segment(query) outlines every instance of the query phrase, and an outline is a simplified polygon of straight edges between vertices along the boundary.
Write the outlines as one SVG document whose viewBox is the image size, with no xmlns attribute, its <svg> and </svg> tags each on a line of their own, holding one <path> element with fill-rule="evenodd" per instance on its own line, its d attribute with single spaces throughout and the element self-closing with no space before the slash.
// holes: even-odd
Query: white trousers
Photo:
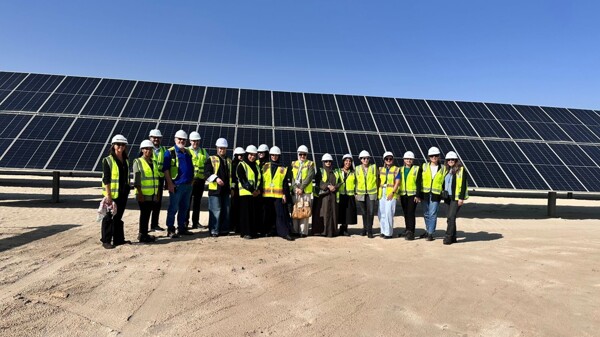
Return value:
<svg viewBox="0 0 600 337">
<path fill-rule="evenodd" d="M 387 187 L 384 187 L 383 190 L 382 197 L 379 201 L 378 213 L 378 217 L 380 225 L 381 234 L 388 236 L 393 236 L 393 222 L 397 200 L 395 198 L 391 200 L 387 200 L 387 195 L 386 191 Z"/>
<path fill-rule="evenodd" d="M 309 224 L 310 218 L 305 218 L 307 219 L 293 219 L 293 228 L 294 232 L 299 234 L 308 235 L 309 231 Z M 295 193 L 293 196 L 293 199 L 294 205 L 297 201 L 297 196 Z M 309 206 L 312 210 L 312 201 L 313 203 L 312 196 L 311 197 L 309 202 Z"/>
</svg>

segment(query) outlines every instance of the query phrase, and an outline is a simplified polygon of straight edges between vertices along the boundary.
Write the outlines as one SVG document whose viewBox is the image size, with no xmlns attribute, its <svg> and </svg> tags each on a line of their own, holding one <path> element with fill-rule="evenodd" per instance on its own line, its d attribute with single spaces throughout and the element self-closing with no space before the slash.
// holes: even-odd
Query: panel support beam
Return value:
<svg viewBox="0 0 600 337">
<path fill-rule="evenodd" d="M 556 212 L 557 208 L 556 204 L 557 196 L 557 192 L 553 191 L 549 191 L 551 192 L 548 192 L 548 217 L 552 218 L 556 218 Z"/>
<path fill-rule="evenodd" d="M 52 203 L 59 203 L 60 181 L 60 172 L 58 171 L 53 171 L 52 190 Z"/>
</svg>

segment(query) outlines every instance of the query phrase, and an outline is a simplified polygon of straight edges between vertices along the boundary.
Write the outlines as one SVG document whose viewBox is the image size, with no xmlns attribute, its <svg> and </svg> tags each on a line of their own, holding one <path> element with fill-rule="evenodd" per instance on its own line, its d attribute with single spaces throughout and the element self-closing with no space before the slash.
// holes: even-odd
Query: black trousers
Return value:
<svg viewBox="0 0 600 337">
<path fill-rule="evenodd" d="M 261 202 L 260 197 L 246 196 L 239 196 L 239 201 L 240 219 L 239 217 L 240 234 L 244 236 L 248 235 L 253 237 L 257 235 L 259 223 L 260 214 L 261 210 L 259 207 Z"/>
<path fill-rule="evenodd" d="M 451 200 L 449 204 L 448 203 L 447 223 L 446 236 L 449 236 L 453 238 L 456 238 L 456 221 L 457 215 L 461 207 L 462 206 L 458 206 L 458 201 L 456 200 Z"/>
<path fill-rule="evenodd" d="M 163 192 L 165 183 L 165 179 L 163 178 L 159 178 L 158 192 L 157 197 L 157 201 L 153 206 L 151 218 L 151 228 L 155 228 L 159 226 L 159 217 L 161 209 L 163 196 Z"/>
<path fill-rule="evenodd" d="M 276 203 L 278 200 L 281 204 L 281 198 L 263 197 L 262 200 L 262 227 L 258 232 L 271 234 L 276 232 L 276 226 L 279 215 L 276 209 L 277 208 Z"/>
<path fill-rule="evenodd" d="M 404 215 L 406 231 L 410 231 L 414 233 L 416 224 L 416 208 L 417 204 L 414 200 L 415 196 L 401 196 L 400 200 Z"/>
<path fill-rule="evenodd" d="M 199 224 L 200 212 L 201 201 L 205 186 L 205 179 L 198 179 L 194 178 L 192 185 L 192 192 L 190 202 L 190 209 L 188 212 L 187 219 L 186 223 L 189 223 L 190 215 L 190 211 L 192 212 L 192 224 Z"/>
<path fill-rule="evenodd" d="M 263 198 L 263 204 L 265 207 L 265 213 L 267 217 L 269 222 L 275 225 L 274 231 L 273 227 L 269 227 L 272 232 L 276 232 L 278 236 L 284 237 L 290 235 L 292 228 L 292 224 L 290 215 L 288 211 L 287 204 L 283 204 L 283 200 L 280 198 Z"/>
<path fill-rule="evenodd" d="M 124 234 L 124 224 L 122 220 L 123 215 L 126 207 L 127 201 L 127 193 L 120 193 L 119 197 L 113 200 L 116 204 L 117 208 L 117 212 L 113 216 L 112 221 L 105 222 L 105 221 L 102 222 L 101 235 L 101 242 L 106 243 L 120 244 L 125 241 Z"/>
<path fill-rule="evenodd" d="M 138 201 L 140 211 L 139 222 L 139 235 L 147 235 L 149 230 L 149 223 L 151 215 L 156 203 L 155 201 L 148 201 L 140 202 Z"/>
<path fill-rule="evenodd" d="M 365 195 L 365 200 L 361 201 L 357 200 L 357 205 L 362 214 L 363 224 L 363 232 L 370 233 L 372 234 L 373 224 L 377 204 L 377 200 L 370 200 L 368 196 L 369 195 Z"/>
</svg>

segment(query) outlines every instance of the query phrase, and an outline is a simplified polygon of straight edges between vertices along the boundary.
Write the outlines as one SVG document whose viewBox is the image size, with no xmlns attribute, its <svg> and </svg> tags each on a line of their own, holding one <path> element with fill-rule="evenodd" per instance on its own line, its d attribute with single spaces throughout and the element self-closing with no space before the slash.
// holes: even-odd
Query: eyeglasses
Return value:
<svg viewBox="0 0 600 337">
<path fill-rule="evenodd" d="M 322 161 L 325 163 L 332 163 L 332 161 L 328 160 L 326 161 Z"/>
<path fill-rule="evenodd" d="M 393 159 L 393 157 L 387 157 L 383 159 L 386 161 L 392 161 Z"/>
</svg>

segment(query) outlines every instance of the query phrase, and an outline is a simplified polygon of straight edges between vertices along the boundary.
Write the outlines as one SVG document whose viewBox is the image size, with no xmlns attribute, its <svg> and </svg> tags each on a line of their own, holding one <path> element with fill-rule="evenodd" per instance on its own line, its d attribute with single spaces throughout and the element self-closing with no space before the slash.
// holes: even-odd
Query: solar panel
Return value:
<svg viewBox="0 0 600 337">
<path fill-rule="evenodd" d="M 213 153 L 216 139 L 222 137 L 228 140 L 230 147 L 265 144 L 282 148 L 282 162 L 287 163 L 297 158 L 296 149 L 305 144 L 318 167 L 323 153 L 332 153 L 337 166 L 341 165 L 341 157 L 346 153 L 352 153 L 355 160 L 361 150 L 368 150 L 377 164 L 381 165 L 383 152 L 392 151 L 398 159 L 396 165 L 402 165 L 401 155 L 408 150 L 415 152 L 417 165 L 427 160 L 427 150 L 434 145 L 444 154 L 451 150 L 456 151 L 470 174 L 470 186 L 478 188 L 544 190 L 600 192 L 600 167 L 595 159 L 600 157 L 600 114 L 593 110 L 487 103 L 358 96 L 209 87 L 192 85 L 26 73 L 0 72 L 0 168 L 91 172 L 101 170 L 99 162 L 109 151 L 111 137 L 119 132 L 129 139 L 129 156 L 138 156 L 139 143 L 148 137 L 149 130 L 157 127 L 163 132 L 163 144 L 171 147 L 176 130 L 198 131 L 202 138 L 201 145 Z"/>
</svg>

